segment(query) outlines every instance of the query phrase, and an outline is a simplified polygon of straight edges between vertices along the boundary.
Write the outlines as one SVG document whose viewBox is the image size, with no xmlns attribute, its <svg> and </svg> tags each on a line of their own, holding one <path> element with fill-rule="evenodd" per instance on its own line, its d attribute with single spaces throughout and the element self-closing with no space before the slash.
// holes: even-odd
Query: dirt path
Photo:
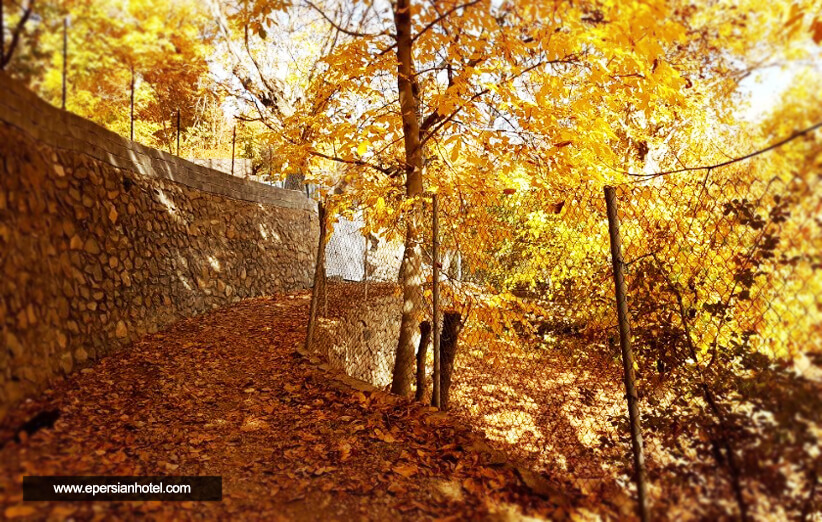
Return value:
<svg viewBox="0 0 822 522">
<path fill-rule="evenodd" d="M 166 331 L 143 338 L 122 354 L 107 358 L 61 382 L 38 399 L 22 404 L 5 422 L 0 441 L 14 434 L 9 428 L 48 408 L 59 408 L 62 414 L 52 429 L 43 429 L 21 443 L 9 442 L 0 451 L 0 512 L 8 516 L 78 520 L 122 518 L 177 519 L 339 520 L 504 519 L 526 515 L 561 519 L 570 513 L 561 494 L 548 490 L 541 497 L 525 486 L 519 473 L 478 448 L 477 436 L 428 408 L 378 391 L 352 389 L 293 351 L 303 343 L 309 296 L 305 294 L 255 299 L 175 324 Z M 22 475 L 222 475 L 224 499 L 220 502 L 116 502 L 22 503 Z"/>
</svg>

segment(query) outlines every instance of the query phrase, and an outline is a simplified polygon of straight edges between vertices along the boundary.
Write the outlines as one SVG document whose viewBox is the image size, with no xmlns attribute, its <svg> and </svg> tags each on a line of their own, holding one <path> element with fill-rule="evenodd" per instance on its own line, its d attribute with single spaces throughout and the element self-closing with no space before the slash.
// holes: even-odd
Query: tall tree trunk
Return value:
<svg viewBox="0 0 822 522">
<path fill-rule="evenodd" d="M 411 199 L 422 194 L 422 152 L 420 146 L 419 100 L 414 84 L 414 67 L 412 50 L 413 44 L 410 6 L 411 0 L 397 0 L 394 10 L 397 43 L 396 50 L 398 61 L 397 78 L 400 106 L 402 114 L 406 167 L 406 196 Z M 422 289 L 421 249 L 416 211 L 412 210 L 408 214 L 404 254 L 400 277 L 403 290 L 403 304 L 400 331 L 393 373 L 391 392 L 402 395 L 409 395 L 412 381 L 415 349 L 414 340 L 421 313 Z"/>
<path fill-rule="evenodd" d="M 420 332 L 421 336 L 417 352 L 416 381 L 416 385 L 415 400 L 422 401 L 424 397 L 426 389 L 425 374 L 427 349 L 431 339 L 431 323 L 428 321 L 423 321 L 420 325 Z"/>
<path fill-rule="evenodd" d="M 462 325 L 460 312 L 445 312 L 443 317 L 442 334 L 440 340 L 440 355 L 441 373 L 440 398 L 440 410 L 447 410 L 449 402 L 451 381 L 456 353 L 458 344 L 458 338 Z"/>
</svg>

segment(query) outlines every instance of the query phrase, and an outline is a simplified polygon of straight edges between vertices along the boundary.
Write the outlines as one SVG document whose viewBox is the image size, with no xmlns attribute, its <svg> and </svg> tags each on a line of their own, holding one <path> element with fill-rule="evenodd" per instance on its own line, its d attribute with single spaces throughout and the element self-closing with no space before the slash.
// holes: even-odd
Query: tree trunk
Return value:
<svg viewBox="0 0 822 522">
<path fill-rule="evenodd" d="M 305 350 L 310 351 L 312 347 L 318 312 L 318 305 L 321 293 L 325 288 L 326 284 L 325 261 L 326 231 L 327 233 L 326 220 L 326 212 L 324 204 L 320 201 L 318 207 L 319 237 L 315 265 L 314 279 L 307 332 L 305 343 Z"/>
<path fill-rule="evenodd" d="M 391 392 L 405 396 L 410 394 L 415 358 L 415 347 L 414 343 L 422 309 L 421 303 L 422 293 L 421 248 L 415 239 L 416 233 L 416 227 L 410 223 L 406 235 L 405 252 L 401 268 L 400 281 L 403 291 L 403 300 L 400 330 L 393 372 Z"/>
<path fill-rule="evenodd" d="M 427 321 L 423 321 L 420 325 L 420 330 L 421 334 L 419 346 L 417 351 L 416 382 L 416 389 L 415 400 L 422 401 L 424 397 L 426 388 L 425 379 L 425 365 L 428 346 L 431 336 L 431 323 Z"/>
<path fill-rule="evenodd" d="M 418 111 L 419 104 L 414 83 L 414 67 L 412 51 L 413 44 L 410 5 L 411 0 L 397 0 L 394 9 L 397 45 L 396 50 L 398 62 L 397 78 L 400 106 L 402 114 L 406 170 L 406 195 L 409 199 L 422 195 L 422 152 L 420 146 L 420 127 Z M 412 209 L 406 217 L 407 223 L 404 254 L 400 278 L 403 289 L 403 304 L 400 331 L 393 373 L 391 392 L 402 395 L 409 395 L 411 387 L 412 368 L 414 363 L 414 339 L 422 308 L 422 292 L 421 251 L 416 212 Z"/>
<path fill-rule="evenodd" d="M 443 321 L 442 333 L 440 341 L 441 384 L 440 393 L 440 410 L 448 410 L 449 394 L 454 363 L 458 342 L 458 338 L 461 328 L 461 314 L 458 312 L 444 312 Z"/>
</svg>

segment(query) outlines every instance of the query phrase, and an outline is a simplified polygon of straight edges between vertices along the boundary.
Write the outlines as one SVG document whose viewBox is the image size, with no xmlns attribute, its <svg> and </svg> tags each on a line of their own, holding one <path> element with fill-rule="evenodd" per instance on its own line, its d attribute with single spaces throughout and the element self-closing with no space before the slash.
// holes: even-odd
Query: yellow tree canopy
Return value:
<svg viewBox="0 0 822 522">
<path fill-rule="evenodd" d="M 210 53 L 213 29 L 207 12 L 200 3 L 187 0 L 169 2 L 158 0 L 96 0 L 88 1 L 63 0 L 47 5 L 34 4 L 38 21 L 30 27 L 21 56 L 11 62 L 10 72 L 26 81 L 54 104 L 61 104 L 63 61 L 63 23 L 68 19 L 67 109 L 99 123 L 123 135 L 129 135 L 131 70 L 135 75 L 135 135 L 150 145 L 172 151 L 176 127 L 176 111 L 180 109 L 183 128 L 194 125 L 213 85 L 207 60 Z"/>
</svg>

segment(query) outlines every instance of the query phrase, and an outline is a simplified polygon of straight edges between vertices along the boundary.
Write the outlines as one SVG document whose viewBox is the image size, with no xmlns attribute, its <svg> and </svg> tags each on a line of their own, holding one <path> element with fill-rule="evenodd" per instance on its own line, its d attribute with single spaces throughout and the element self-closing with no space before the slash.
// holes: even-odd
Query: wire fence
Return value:
<svg viewBox="0 0 822 522">
<path fill-rule="evenodd" d="M 640 372 L 645 431 L 649 442 L 649 473 L 663 504 L 704 499 L 700 508 L 706 517 L 732 513 L 742 518 L 820 519 L 819 476 L 822 409 L 820 377 L 822 318 L 819 296 L 822 285 L 820 254 L 822 196 L 817 175 L 787 172 L 773 176 L 756 167 L 709 172 L 703 177 L 661 180 L 619 188 L 626 245 L 631 316 Z"/>
<path fill-rule="evenodd" d="M 396 371 L 394 358 L 403 308 L 417 307 L 413 360 L 401 370 L 416 384 L 416 399 L 430 403 L 434 379 L 440 382 L 443 405 L 485 433 L 497 446 L 581 497 L 618 517 L 636 513 L 638 469 L 644 468 L 651 517 L 821 520 L 822 514 L 820 439 L 822 432 L 822 346 L 822 198 L 818 176 L 788 171 L 781 175 L 759 164 L 748 167 L 713 169 L 695 175 L 659 177 L 613 187 L 618 223 L 610 222 L 601 185 L 555 186 L 548 192 L 503 190 L 483 197 L 482 213 L 465 212 L 462 199 L 439 194 L 439 255 L 433 259 L 430 197 L 426 199 L 420 233 L 421 277 L 410 300 L 397 283 L 399 270 L 380 279 L 379 290 L 363 269 L 333 290 L 335 303 L 366 301 L 347 321 L 347 331 L 329 326 L 315 341 L 327 353 L 345 353 L 343 367 L 354 376 L 388 388 Z M 638 428 L 644 440 L 644 463 L 636 461 L 637 448 L 626 400 L 627 380 L 635 388 Z M 626 326 L 618 319 L 614 266 L 624 274 Z M 350 245 L 367 243 L 351 226 L 331 251 L 355 251 Z M 629 323 L 634 360 L 627 362 L 620 335 Z M 434 266 L 438 266 L 439 314 L 433 319 Z M 614 264 L 611 233 L 618 225 L 622 241 Z M 340 317 L 336 306 L 318 314 L 320 324 Z M 434 374 L 434 352 L 442 357 L 439 380 Z M 428 348 L 438 323 L 442 339 Z"/>
</svg>

